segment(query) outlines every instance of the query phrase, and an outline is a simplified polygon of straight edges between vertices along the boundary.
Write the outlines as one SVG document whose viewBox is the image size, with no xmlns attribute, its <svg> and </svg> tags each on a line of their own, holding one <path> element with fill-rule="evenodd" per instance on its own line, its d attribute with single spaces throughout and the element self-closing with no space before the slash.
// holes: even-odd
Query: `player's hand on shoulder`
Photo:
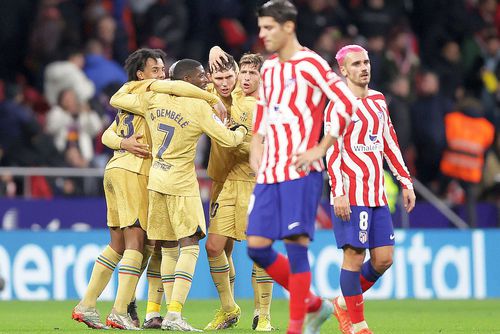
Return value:
<svg viewBox="0 0 500 334">
<path fill-rule="evenodd" d="M 413 189 L 404 189 L 402 190 L 403 198 L 403 204 L 405 209 L 408 213 L 412 211 L 415 206 L 416 198 L 416 196 Z"/>
<path fill-rule="evenodd" d="M 216 112 L 220 119 L 224 122 L 226 121 L 227 117 L 227 110 L 223 103 L 219 100 L 217 103 L 212 106 L 213 108 Z"/>
<path fill-rule="evenodd" d="M 149 145 L 139 142 L 139 139 L 143 138 L 143 134 L 136 133 L 131 136 L 122 140 L 120 144 L 121 149 L 123 149 L 141 158 L 145 159 L 150 157 L 151 156 L 151 152 L 149 150 Z"/>
<path fill-rule="evenodd" d="M 335 197 L 333 201 L 334 207 L 334 211 L 335 215 L 341 219 L 346 222 L 350 220 L 350 216 L 351 210 L 349 200 L 347 196 L 348 195 L 342 195 L 344 196 Z"/>
</svg>

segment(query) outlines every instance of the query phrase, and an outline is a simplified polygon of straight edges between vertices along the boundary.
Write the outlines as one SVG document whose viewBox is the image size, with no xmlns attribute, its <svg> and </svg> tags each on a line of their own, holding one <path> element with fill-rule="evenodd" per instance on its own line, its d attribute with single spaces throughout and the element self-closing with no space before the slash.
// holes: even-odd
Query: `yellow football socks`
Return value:
<svg viewBox="0 0 500 334">
<path fill-rule="evenodd" d="M 258 288 L 258 292 L 260 309 L 260 315 L 262 316 L 270 314 L 270 308 L 272 299 L 273 283 L 273 279 L 267 274 L 265 270 L 255 265 L 256 279 Z"/>
<path fill-rule="evenodd" d="M 199 245 L 192 245 L 188 246 L 180 247 L 180 252 L 176 267 L 175 268 L 174 281 L 171 299 L 168 309 L 169 312 L 181 312 L 182 308 L 186 300 L 191 287 L 193 275 L 194 275 L 195 268 L 199 253 Z"/>
<path fill-rule="evenodd" d="M 97 299 L 101 294 L 109 282 L 116 266 L 123 256 L 116 252 L 108 245 L 98 257 L 93 268 L 91 276 L 85 295 L 81 302 L 81 304 L 87 307 L 95 307 Z"/>
<path fill-rule="evenodd" d="M 176 247 L 169 248 L 161 248 L 161 280 L 163 285 L 163 289 L 165 294 L 166 304 L 169 305 L 171 298 L 174 281 L 174 275 L 176 266 L 179 256 L 179 247 Z"/>
<path fill-rule="evenodd" d="M 148 288 L 148 300 L 146 314 L 153 313 L 160 313 L 161 303 L 164 291 L 163 285 L 161 279 L 160 269 L 161 265 L 161 250 L 155 250 L 151 256 L 148 266 L 147 270 Z"/>
<path fill-rule="evenodd" d="M 234 297 L 234 287 L 236 275 L 236 273 L 232 257 L 232 255 L 227 258 L 229 266 L 229 279 L 231 288 L 231 292 Z"/>
<path fill-rule="evenodd" d="M 208 257 L 209 266 L 211 275 L 214 283 L 218 292 L 222 307 L 225 312 L 229 312 L 235 309 L 235 305 L 234 296 L 232 295 L 231 290 L 229 278 L 229 267 L 228 260 L 224 251 L 219 256 L 215 257 Z"/>
<path fill-rule="evenodd" d="M 127 306 L 133 298 L 136 287 L 141 271 L 141 265 L 143 258 L 143 254 L 137 250 L 127 249 L 125 251 L 120 265 L 118 279 L 118 286 L 116 298 L 114 305 L 114 307 L 117 313 L 122 314 L 127 312 Z"/>
<path fill-rule="evenodd" d="M 253 264 L 251 278 L 252 289 L 254 294 L 254 308 L 255 310 L 259 310 L 260 308 L 260 300 L 259 296 L 258 287 L 256 279 L 256 266 L 257 265 Z"/>
</svg>

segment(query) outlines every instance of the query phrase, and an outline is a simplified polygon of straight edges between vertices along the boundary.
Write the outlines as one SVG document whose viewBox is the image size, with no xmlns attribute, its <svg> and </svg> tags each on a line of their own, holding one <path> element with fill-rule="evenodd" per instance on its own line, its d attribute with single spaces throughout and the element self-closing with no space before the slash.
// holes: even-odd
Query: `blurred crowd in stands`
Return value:
<svg viewBox="0 0 500 334">
<path fill-rule="evenodd" d="M 139 47 L 161 48 L 167 53 L 170 62 L 186 57 L 206 62 L 209 48 L 218 44 L 237 58 L 248 51 L 265 53 L 258 37 L 255 9 L 263 0 L 16 0 L 0 2 L 0 166 L 38 166 L 103 167 L 111 153 L 100 143 L 100 135 L 115 116 L 108 103 L 109 98 L 127 78 L 122 66 L 129 53 Z M 500 125 L 500 5 L 493 0 L 294 0 L 299 9 L 298 36 L 302 44 L 316 51 L 336 67 L 334 55 L 344 45 L 354 43 L 364 45 L 369 52 L 372 68 L 372 87 L 385 93 L 400 145 L 412 174 L 438 195 L 454 203 L 461 203 L 468 197 L 499 201 L 500 141 L 497 131 Z M 56 195 L 81 195 L 81 188 L 71 182 L 50 182 L 40 177 L 32 186 L 41 197 Z M 8 175 L 2 175 L 1 192 L 5 195 L 20 194 L 20 189 Z"/>
</svg>

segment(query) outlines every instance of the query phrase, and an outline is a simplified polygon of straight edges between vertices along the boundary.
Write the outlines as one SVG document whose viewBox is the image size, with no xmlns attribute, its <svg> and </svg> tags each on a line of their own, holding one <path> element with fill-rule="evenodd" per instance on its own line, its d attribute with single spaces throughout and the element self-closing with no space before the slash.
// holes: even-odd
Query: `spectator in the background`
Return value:
<svg viewBox="0 0 500 334">
<path fill-rule="evenodd" d="M 93 83 L 95 87 L 95 95 L 100 94 L 104 89 L 110 85 L 121 85 L 127 81 L 127 76 L 122 67 L 116 61 L 107 59 L 104 55 L 104 51 L 101 43 L 98 40 L 92 39 L 87 42 L 86 48 L 85 63 L 83 70 L 85 74 Z"/>
<path fill-rule="evenodd" d="M 441 176 L 439 172 L 439 167 L 443 151 L 446 146 L 446 142 L 444 118 L 445 114 L 452 110 L 452 102 L 439 94 L 439 79 L 434 72 L 427 71 L 420 74 L 417 84 L 417 99 L 411 107 L 412 133 L 417 155 L 416 160 L 417 177 L 427 186 L 437 193 L 441 187 Z"/>
<path fill-rule="evenodd" d="M 51 109 L 48 114 L 46 128 L 47 132 L 54 136 L 54 142 L 57 149 L 65 155 L 66 161 L 71 167 L 88 167 L 94 156 L 93 138 L 103 129 L 103 123 L 95 111 L 89 109 L 87 105 L 79 102 L 74 91 L 70 89 L 66 89 L 61 92 L 58 99 L 58 104 Z"/>
<path fill-rule="evenodd" d="M 156 48 L 165 50 L 170 58 L 176 59 L 180 58 L 184 52 L 186 34 L 188 27 L 188 14 L 186 5 L 184 1 L 174 0 L 168 1 L 158 1 L 149 7 L 144 16 L 141 45 L 147 45 L 151 48 Z M 211 24 L 216 25 L 216 22 L 211 22 Z M 204 29 L 209 28 L 205 25 Z"/>
<path fill-rule="evenodd" d="M 97 39 L 102 44 L 103 50 L 103 55 L 108 59 L 117 61 L 119 64 L 123 64 L 128 55 L 127 38 L 125 32 L 121 29 L 117 29 L 117 24 L 115 20 L 112 16 L 106 14 L 100 17 L 95 24 L 93 38 Z"/>
<path fill-rule="evenodd" d="M 498 2 L 497 0 L 479 0 L 477 7 L 473 11 L 469 18 L 472 24 L 476 26 L 488 25 L 493 26 L 495 25 L 496 21 L 497 10 Z"/>
<path fill-rule="evenodd" d="M 32 110 L 21 104 L 23 99 L 21 88 L 17 85 L 10 84 L 6 86 L 5 100 L 0 102 L 0 165 L 25 166 L 30 166 L 39 164 L 38 154 L 33 145 L 33 140 L 40 131 L 40 127 Z"/>
<path fill-rule="evenodd" d="M 370 57 L 371 73 L 371 81 L 370 88 L 378 90 L 382 90 L 382 64 L 384 60 L 385 44 L 385 36 L 381 34 L 374 33 L 367 36 L 366 48 L 368 52 Z"/>
<path fill-rule="evenodd" d="M 426 65 L 433 62 L 435 58 L 439 56 L 441 48 L 440 42 L 445 38 L 461 42 L 470 28 L 470 13 L 467 11 L 470 5 L 466 3 L 471 1 L 451 1 L 447 0 L 417 1 L 411 1 L 411 16 L 412 28 L 418 38 L 420 47 L 419 54 L 421 61 Z M 410 3 L 409 1 L 398 1 L 406 4 Z"/>
<path fill-rule="evenodd" d="M 298 38 L 304 46 L 312 49 L 315 45 L 319 37 L 328 30 L 332 32 L 331 28 L 334 27 L 341 32 L 345 32 L 349 19 L 347 12 L 337 0 L 310 0 L 308 1 L 299 1 L 297 5 L 298 11 L 297 25 L 299 28 L 297 31 Z M 334 50 L 333 54 L 329 57 L 333 57 L 337 50 Z"/>
<path fill-rule="evenodd" d="M 85 60 L 83 53 L 79 50 L 68 50 L 66 60 L 53 62 L 46 67 L 44 83 L 44 92 L 47 100 L 52 106 L 57 104 L 58 97 L 63 90 L 70 89 L 74 90 L 80 103 L 85 103 L 94 95 L 95 89 L 94 84 L 87 77 L 83 71 Z"/>
<path fill-rule="evenodd" d="M 409 79 L 404 76 L 397 76 L 389 85 L 389 92 L 386 96 L 386 102 L 387 102 L 391 120 L 395 130 L 398 135 L 398 141 L 404 159 L 407 163 L 411 175 L 416 175 L 415 164 L 415 149 L 412 140 L 412 130 L 410 108 L 410 86 Z"/>
<path fill-rule="evenodd" d="M 33 26 L 33 31 L 30 37 L 30 49 L 29 58 L 30 67 L 35 71 L 40 71 L 44 65 L 61 57 L 60 52 L 62 45 L 74 45 L 65 36 L 68 31 L 65 20 L 57 6 L 56 2 L 48 0 L 41 1 L 36 20 Z"/>
<path fill-rule="evenodd" d="M 463 96 L 463 78 L 464 74 L 460 56 L 460 47 L 456 41 L 448 40 L 442 44 L 440 56 L 436 58 L 435 62 L 432 65 L 433 70 L 437 73 L 441 84 L 440 89 L 441 94 L 449 99 L 456 100 Z"/>
<path fill-rule="evenodd" d="M 327 27 L 319 36 L 318 35 L 314 45 L 314 50 L 329 63 L 331 67 L 338 66 L 334 57 L 340 46 L 341 39 L 342 35 L 341 31 L 336 27 Z"/>
<path fill-rule="evenodd" d="M 500 208 L 500 133 L 497 128 L 495 132 L 495 139 L 493 145 L 486 155 L 485 160 L 485 165 L 482 183 L 481 184 L 481 198 L 487 200 L 495 202 Z"/>
<path fill-rule="evenodd" d="M 500 77 L 500 39 L 495 30 L 490 29 L 484 40 L 484 47 L 481 55 L 476 58 L 467 77 L 467 86 L 473 94 L 475 96 L 481 99 L 481 103 L 484 105 L 485 111 L 486 118 L 493 120 L 495 114 L 497 102 L 497 93 L 500 89 L 499 81 Z"/>
<path fill-rule="evenodd" d="M 24 0 L 18 1 L 0 1 L 0 13 L 2 13 L 2 17 L 0 21 L 0 44 L 2 47 L 2 52 L 0 52 L 0 79 L 14 81 L 19 72 L 25 72 L 25 64 L 24 59 L 26 56 L 29 38 L 29 34 L 36 16 L 36 9 L 38 5 L 36 1 Z"/>
<path fill-rule="evenodd" d="M 381 85 L 384 90 L 387 90 L 387 85 L 396 77 L 400 75 L 407 76 L 412 83 L 418 70 L 420 63 L 419 58 L 415 50 L 415 39 L 409 27 L 403 24 L 403 25 L 396 26 L 392 29 L 387 41 L 387 49 L 385 53 L 380 72 Z"/>
<path fill-rule="evenodd" d="M 355 11 L 355 21 L 360 33 L 362 36 L 377 35 L 386 35 L 397 20 L 398 14 L 394 8 L 388 4 L 387 4 L 385 0 L 367 0 L 365 6 Z"/>
<path fill-rule="evenodd" d="M 465 192 L 467 220 L 471 227 L 477 227 L 476 204 L 478 196 L 478 185 L 482 179 L 485 151 L 493 144 L 495 130 L 493 125 L 484 117 L 484 110 L 479 100 L 471 97 L 466 97 L 458 102 L 456 110 L 445 115 L 445 124 L 447 145 L 442 158 L 440 166 L 441 172 L 447 177 L 460 183 Z"/>
</svg>

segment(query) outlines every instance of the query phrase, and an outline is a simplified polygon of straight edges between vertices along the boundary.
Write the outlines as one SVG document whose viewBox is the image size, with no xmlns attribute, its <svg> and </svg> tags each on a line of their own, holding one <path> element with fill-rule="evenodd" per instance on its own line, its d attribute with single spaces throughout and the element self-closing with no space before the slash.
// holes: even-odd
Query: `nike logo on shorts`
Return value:
<svg viewBox="0 0 500 334">
<path fill-rule="evenodd" d="M 395 235 L 393 234 L 391 234 L 389 238 L 391 239 L 389 240 L 394 240 L 395 239 Z"/>
<path fill-rule="evenodd" d="M 292 230 L 294 228 L 299 226 L 300 224 L 300 222 L 295 222 L 288 225 L 288 230 Z"/>
</svg>

